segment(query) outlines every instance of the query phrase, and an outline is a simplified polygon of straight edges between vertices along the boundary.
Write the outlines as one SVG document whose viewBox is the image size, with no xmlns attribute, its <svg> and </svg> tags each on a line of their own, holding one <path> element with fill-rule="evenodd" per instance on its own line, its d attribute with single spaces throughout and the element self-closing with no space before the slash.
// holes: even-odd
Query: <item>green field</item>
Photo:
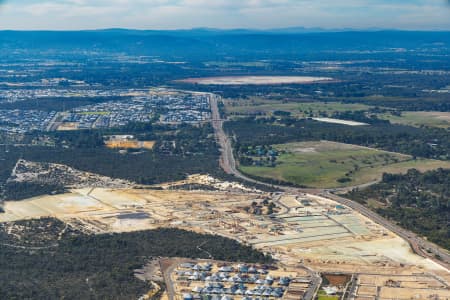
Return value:
<svg viewBox="0 0 450 300">
<path fill-rule="evenodd" d="M 357 146 L 325 141 L 313 142 L 291 143 L 273 146 L 280 154 L 275 167 L 267 166 L 239 166 L 240 170 L 247 174 L 259 177 L 284 181 L 308 187 L 325 188 L 335 188 L 359 185 L 379 180 L 383 173 L 402 173 L 413 167 L 422 171 L 434 169 L 441 167 L 450 168 L 450 162 L 446 162 L 434 160 L 413 160 L 410 156 Z M 259 157 L 251 157 L 255 160 L 259 160 Z"/>
<path fill-rule="evenodd" d="M 450 112 L 402 112 L 402 116 L 396 116 L 389 114 L 379 115 L 380 118 L 388 120 L 392 123 L 401 124 L 419 127 L 422 126 L 444 128 L 450 128 Z"/>
<path fill-rule="evenodd" d="M 90 112 L 80 112 L 81 115 L 108 115 L 111 113 L 107 111 L 92 111 Z"/>
<path fill-rule="evenodd" d="M 317 298 L 318 296 L 318 300 L 338 300 L 341 298 L 338 296 L 334 296 L 332 295 L 328 296 L 325 291 L 321 290 L 318 293 Z"/>
<path fill-rule="evenodd" d="M 345 104 L 337 102 L 284 102 L 281 100 L 275 100 L 253 97 L 249 99 L 229 99 L 224 101 L 227 113 L 231 115 L 241 115 L 258 114 L 271 115 L 276 111 L 281 111 L 290 112 L 293 116 L 302 117 L 319 117 L 321 112 L 331 114 L 334 112 L 355 111 L 362 111 L 370 108 L 371 107 L 363 104 Z"/>
</svg>

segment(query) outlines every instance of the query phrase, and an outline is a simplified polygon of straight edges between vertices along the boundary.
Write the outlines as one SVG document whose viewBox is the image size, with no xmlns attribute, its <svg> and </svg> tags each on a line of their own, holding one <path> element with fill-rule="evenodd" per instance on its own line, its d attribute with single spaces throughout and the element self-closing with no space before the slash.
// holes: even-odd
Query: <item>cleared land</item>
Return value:
<svg viewBox="0 0 450 300">
<path fill-rule="evenodd" d="M 418 159 L 414 161 L 410 156 L 352 145 L 324 141 L 314 142 L 291 143 L 273 146 L 280 154 L 277 159 L 275 167 L 265 166 L 239 166 L 243 172 L 254 176 L 285 181 L 304 186 L 322 188 L 333 188 L 359 185 L 379 180 L 383 173 L 402 173 L 412 168 L 424 171 L 439 168 L 450 168 L 450 162 Z"/>
<path fill-rule="evenodd" d="M 14 168 L 8 181 L 8 183 L 33 183 L 39 185 L 47 185 L 56 184 L 61 186 L 73 188 L 92 187 L 97 186 L 97 187 L 122 188 L 134 186 L 132 182 L 124 180 L 116 179 L 88 172 L 84 172 L 67 166 L 66 165 L 46 163 L 34 162 L 19 159 Z"/>
<path fill-rule="evenodd" d="M 224 100 L 227 113 L 231 115 L 253 115 L 257 114 L 268 115 L 272 115 L 277 111 L 289 112 L 292 116 L 301 117 L 317 117 L 321 113 L 325 113 L 329 115 L 335 112 L 354 111 L 363 111 L 369 109 L 370 106 L 359 104 L 346 104 L 335 102 L 288 102 L 280 100 L 267 99 L 255 97 L 251 97 L 250 99 L 228 99 Z"/>
<path fill-rule="evenodd" d="M 450 292 L 445 284 L 444 284 L 436 277 L 428 275 L 394 275 L 386 276 L 370 274 L 365 274 L 358 277 L 357 286 L 357 296 L 365 299 L 381 297 L 379 298 L 411 299 L 422 299 L 429 298 L 431 293 L 435 299 L 448 299 L 450 296 Z"/>
<path fill-rule="evenodd" d="M 372 274 L 384 276 L 403 274 L 409 276 L 421 274 L 437 274 L 442 278 L 447 278 L 447 271 L 431 261 L 413 254 L 407 243 L 376 223 L 345 206 L 325 198 L 306 194 L 277 194 L 258 192 L 228 191 L 196 191 L 129 189 L 97 189 L 74 189 L 70 194 L 39 197 L 19 202 L 5 202 L 5 214 L 0 214 L 0 222 L 52 216 L 64 221 L 72 228 L 88 233 L 101 233 L 135 231 L 147 229 L 168 227 L 185 229 L 196 232 L 211 233 L 231 238 L 272 255 L 283 264 L 283 273 L 288 269 L 299 270 L 299 262 L 317 271 L 328 272 Z M 262 203 L 268 199 L 277 206 L 276 213 L 270 216 L 251 213 L 246 209 L 254 203 Z M 445 296 L 449 289 L 438 282 L 431 284 L 429 289 L 420 291 L 421 295 L 428 297 L 435 294 Z M 181 284 L 176 287 L 176 295 L 191 291 L 195 286 Z M 308 288 L 307 281 L 299 281 L 295 291 L 303 292 Z M 208 178 L 193 177 L 189 180 L 205 183 L 209 182 Z M 407 285 L 420 284 L 421 278 Z M 390 295 L 392 290 L 386 289 L 384 296 Z M 396 296 L 398 291 L 393 289 L 392 294 Z M 294 297 L 287 297 L 283 299 L 297 299 Z M 199 244 L 200 249 L 204 249 L 203 244 Z"/>
<path fill-rule="evenodd" d="M 392 123 L 408 125 L 419 127 L 422 126 L 444 128 L 450 128 L 450 112 L 428 112 L 422 111 L 424 112 L 402 112 L 402 116 L 396 116 L 389 114 L 381 115 L 380 117 L 388 120 Z"/>
<path fill-rule="evenodd" d="M 124 141 L 120 140 L 112 140 L 114 141 L 109 141 L 105 142 L 105 143 L 108 148 L 117 149 L 149 149 L 149 150 L 153 149 L 154 145 L 155 145 L 155 141 L 147 141 L 127 140 Z"/>
<path fill-rule="evenodd" d="M 401 262 L 409 268 L 425 268 L 431 270 L 443 270 L 439 266 L 412 253 L 407 243 L 375 223 L 350 209 L 325 198 L 309 195 L 272 195 L 264 193 L 230 192 L 181 191 L 133 189 L 98 189 L 78 189 L 63 195 L 45 196 L 17 202 L 6 202 L 4 208 L 6 213 L 0 214 L 0 222 L 53 216 L 69 224 L 74 228 L 87 233 L 127 232 L 165 227 L 172 227 L 204 233 L 212 233 L 231 238 L 271 253 L 285 264 L 298 265 L 299 260 L 306 260 L 312 267 L 323 268 L 327 271 L 351 271 L 356 270 L 398 272 Z M 260 203 L 269 198 L 280 209 L 271 217 L 247 212 L 245 208 L 256 202 Z"/>
<path fill-rule="evenodd" d="M 330 82 L 334 79 L 327 77 L 321 77 L 299 76 L 225 76 L 223 77 L 216 77 L 194 78 L 190 78 L 177 81 L 179 82 L 196 84 L 205 85 L 263 85 L 286 84 L 306 84 L 324 82 Z"/>
<path fill-rule="evenodd" d="M 75 122 L 66 122 L 57 126 L 57 130 L 60 131 L 70 131 L 77 130 L 79 125 L 79 123 Z"/>
<path fill-rule="evenodd" d="M 330 118 L 314 118 L 314 120 L 321 122 L 336 124 L 352 126 L 363 126 L 368 125 L 367 123 L 363 123 L 359 122 L 345 120 Z"/>
</svg>

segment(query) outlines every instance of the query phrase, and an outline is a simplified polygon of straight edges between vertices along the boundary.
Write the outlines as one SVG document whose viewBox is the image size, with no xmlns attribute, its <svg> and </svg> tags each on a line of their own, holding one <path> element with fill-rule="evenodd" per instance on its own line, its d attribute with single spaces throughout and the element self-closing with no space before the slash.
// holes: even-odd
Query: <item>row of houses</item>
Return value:
<svg viewBox="0 0 450 300">
<path fill-rule="evenodd" d="M 224 272 L 219 272 L 213 273 L 202 271 L 178 271 L 177 274 L 179 278 L 188 281 L 220 282 L 239 283 L 263 284 L 268 285 L 272 285 L 275 283 L 281 286 L 288 286 L 291 280 L 289 277 L 281 277 L 276 279 L 270 275 L 263 276 L 256 274 L 248 275 L 250 274 L 232 274 Z"/>
<path fill-rule="evenodd" d="M 16 102 L 28 100 L 35 100 L 39 103 L 39 99 L 52 98 L 62 98 L 62 102 L 64 98 L 79 97 L 93 98 L 98 97 L 118 97 L 125 96 L 131 93 L 138 92 L 138 90 L 132 89 L 113 89 L 81 88 L 67 88 L 55 87 L 35 88 L 31 88 L 23 87 L 25 88 L 7 89 L 0 89 L 0 102 Z"/>
<path fill-rule="evenodd" d="M 0 110 L 0 130 L 9 132 L 14 133 L 23 133 L 32 131 L 36 130 L 41 131 L 45 131 L 55 116 L 57 112 L 49 112 L 33 110 L 17 110 Z"/>
<path fill-rule="evenodd" d="M 245 264 L 229 264 L 193 263 L 182 263 L 175 272 L 177 282 L 184 282 L 184 286 L 192 286 L 190 293 L 185 295 L 192 297 L 193 300 L 216 299 L 243 299 L 247 300 L 266 299 L 277 299 L 282 298 L 292 281 L 291 277 L 276 275 L 272 274 L 268 267 Z"/>
<path fill-rule="evenodd" d="M 241 296 L 254 297 L 252 296 L 265 297 L 280 298 L 284 296 L 285 291 L 285 287 L 274 287 L 262 285 L 258 285 L 251 288 L 244 284 L 234 284 L 229 287 L 225 287 L 223 284 L 217 283 L 208 283 L 203 286 L 196 286 L 192 289 L 192 293 L 196 294 L 217 295 L 230 295 Z"/>
<path fill-rule="evenodd" d="M 195 295 L 188 293 L 183 295 L 183 300 L 232 300 L 236 299 L 232 297 L 227 295 L 222 296 L 214 295 Z M 253 297 L 246 296 L 239 298 L 242 300 L 266 300 L 269 298 L 265 297 Z"/>
<path fill-rule="evenodd" d="M 267 268 L 262 267 L 258 267 L 251 265 L 243 264 L 239 264 L 235 266 L 231 265 L 223 265 L 218 268 L 218 272 L 231 273 L 233 272 L 238 273 L 262 274 L 268 274 L 268 272 Z M 180 265 L 180 268 L 193 270 L 194 271 L 211 271 L 212 267 L 212 264 L 208 263 L 203 264 L 185 263 Z"/>
<path fill-rule="evenodd" d="M 47 112 L 46 109 L 39 110 L 39 101 L 48 97 L 60 98 L 64 105 L 65 98 L 75 97 L 79 98 L 116 97 L 116 100 L 77 107 L 58 115 L 58 120 L 62 125 L 69 124 L 75 129 L 109 128 L 123 126 L 131 122 L 150 122 L 156 116 L 161 115 L 161 121 L 167 123 L 196 123 L 209 120 L 211 116 L 209 97 L 205 94 L 176 93 L 164 94 L 149 94 L 148 91 L 119 89 L 115 90 L 75 89 L 23 89 L 0 91 L 0 102 L 18 102 L 31 99 L 36 100 L 37 110 L 0 110 L 0 130 L 18 133 L 23 133 L 35 130 L 42 131 L 53 128 L 50 124 L 58 112 Z"/>
</svg>

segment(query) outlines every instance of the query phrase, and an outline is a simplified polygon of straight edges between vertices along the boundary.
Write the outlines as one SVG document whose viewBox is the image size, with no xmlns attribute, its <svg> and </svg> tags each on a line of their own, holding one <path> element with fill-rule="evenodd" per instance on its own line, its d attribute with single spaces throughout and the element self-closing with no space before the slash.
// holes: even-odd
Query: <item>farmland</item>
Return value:
<svg viewBox="0 0 450 300">
<path fill-rule="evenodd" d="M 315 117 L 324 114 L 329 115 L 335 112 L 354 111 L 363 111 L 368 109 L 371 107 L 363 104 L 345 104 L 337 102 L 300 102 L 286 101 L 256 97 L 252 97 L 248 99 L 228 99 L 224 100 L 226 111 L 229 115 L 266 115 L 271 116 L 277 111 L 289 112 L 292 116 L 301 117 Z"/>
<path fill-rule="evenodd" d="M 413 160 L 411 156 L 377 150 L 369 148 L 325 141 L 307 142 L 274 145 L 273 147 L 279 153 L 274 166 L 259 163 L 261 157 L 252 157 L 256 164 L 247 166 L 241 165 L 240 169 L 245 173 L 254 176 L 286 182 L 304 186 L 322 188 L 332 188 L 359 185 L 379 180 L 384 172 L 405 172 L 409 169 L 414 168 L 424 171 L 441 167 L 450 167 L 450 163 L 434 160 L 417 159 Z"/>
<path fill-rule="evenodd" d="M 388 120 L 392 123 L 402 124 L 407 125 L 420 127 L 421 126 L 433 127 L 442 128 L 450 128 L 450 112 L 431 112 L 420 111 L 416 112 L 402 112 L 401 116 L 395 116 L 390 114 L 382 115 L 381 117 Z"/>
</svg>

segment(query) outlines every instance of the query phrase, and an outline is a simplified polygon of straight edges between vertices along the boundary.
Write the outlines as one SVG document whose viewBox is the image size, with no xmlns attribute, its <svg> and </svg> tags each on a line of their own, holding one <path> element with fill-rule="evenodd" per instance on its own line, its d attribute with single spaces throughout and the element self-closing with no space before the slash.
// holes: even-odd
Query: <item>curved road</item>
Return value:
<svg viewBox="0 0 450 300">
<path fill-rule="evenodd" d="M 327 190 L 313 189 L 302 189 L 277 185 L 273 185 L 258 181 L 248 177 L 241 173 L 237 169 L 232 147 L 229 137 L 225 133 L 223 129 L 223 124 L 218 107 L 218 102 L 221 96 L 211 94 L 210 102 L 212 114 L 212 125 L 214 129 L 216 138 L 221 148 L 221 152 L 220 165 L 226 173 L 231 174 L 243 180 L 250 182 L 268 186 L 273 186 L 281 190 L 292 193 L 307 193 L 331 199 L 339 203 L 349 207 L 396 234 L 408 242 L 415 253 L 421 256 L 432 260 L 447 269 L 450 269 L 450 256 L 449 252 L 433 243 L 427 241 L 413 233 L 399 226 L 392 223 L 368 208 L 356 202 L 336 195 Z"/>
</svg>

